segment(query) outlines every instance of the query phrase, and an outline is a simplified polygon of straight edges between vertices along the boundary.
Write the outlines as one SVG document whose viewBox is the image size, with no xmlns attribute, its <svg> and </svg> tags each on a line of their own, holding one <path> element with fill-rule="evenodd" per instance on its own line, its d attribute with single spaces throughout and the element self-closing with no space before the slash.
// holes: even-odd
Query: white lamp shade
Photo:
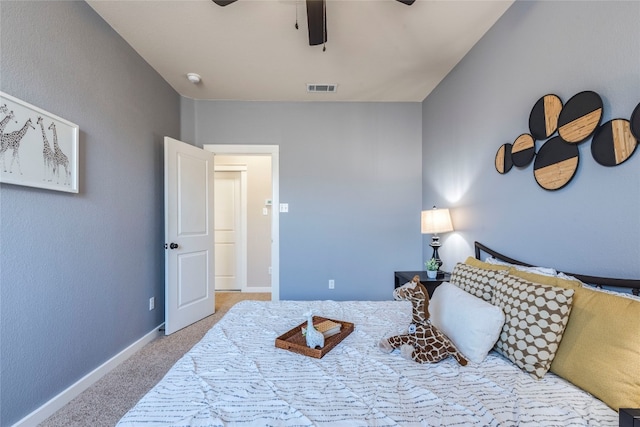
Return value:
<svg viewBox="0 0 640 427">
<path fill-rule="evenodd" d="M 421 230 L 422 234 L 434 234 L 454 231 L 449 211 L 449 209 L 432 209 L 428 210 L 422 211 L 421 216 Z"/>
</svg>

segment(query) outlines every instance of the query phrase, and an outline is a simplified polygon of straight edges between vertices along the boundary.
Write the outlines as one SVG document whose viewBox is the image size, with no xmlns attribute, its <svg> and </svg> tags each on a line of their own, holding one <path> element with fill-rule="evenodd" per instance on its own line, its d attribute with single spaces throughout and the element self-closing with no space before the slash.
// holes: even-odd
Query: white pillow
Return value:
<svg viewBox="0 0 640 427">
<path fill-rule="evenodd" d="M 528 267 L 509 263 L 490 256 L 485 259 L 485 262 L 489 264 L 499 265 L 512 267 L 520 271 L 533 273 L 553 277 L 557 275 L 557 271 L 552 268 L 536 266 Z"/>
<path fill-rule="evenodd" d="M 450 339 L 462 354 L 474 363 L 481 363 L 497 341 L 505 321 L 505 315 L 500 308 L 470 294 L 450 283 L 445 282 L 436 288 L 430 301 L 429 308 L 432 324 L 436 327 Z"/>
</svg>

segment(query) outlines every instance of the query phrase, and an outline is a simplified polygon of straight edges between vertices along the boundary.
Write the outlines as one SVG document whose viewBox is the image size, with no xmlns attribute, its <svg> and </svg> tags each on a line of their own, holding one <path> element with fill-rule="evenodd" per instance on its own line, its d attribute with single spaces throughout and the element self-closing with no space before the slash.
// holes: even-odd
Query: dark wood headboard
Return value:
<svg viewBox="0 0 640 427">
<path fill-rule="evenodd" d="M 608 278 L 595 276 L 591 276 L 573 273 L 565 272 L 563 273 L 574 277 L 585 283 L 596 286 L 601 287 L 605 286 L 631 289 L 634 295 L 640 295 L 640 279 L 628 279 Z M 524 266 L 530 267 L 533 265 L 517 260 L 513 259 L 487 247 L 479 242 L 475 242 L 475 258 L 481 261 L 481 254 L 485 253 L 504 262 Z"/>
</svg>

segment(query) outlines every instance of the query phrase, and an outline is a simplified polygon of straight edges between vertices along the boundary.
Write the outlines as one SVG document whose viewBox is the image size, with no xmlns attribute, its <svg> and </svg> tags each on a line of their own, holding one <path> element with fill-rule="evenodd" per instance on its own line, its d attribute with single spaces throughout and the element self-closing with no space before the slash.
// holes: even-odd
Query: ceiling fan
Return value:
<svg viewBox="0 0 640 427">
<path fill-rule="evenodd" d="M 307 17 L 309 37 L 309 45 L 314 46 L 326 43 L 327 39 L 326 8 L 326 0 L 306 0 Z M 213 2 L 220 6 L 226 6 L 238 0 L 213 0 Z M 406 5 L 412 5 L 416 0 L 395 0 Z"/>
</svg>

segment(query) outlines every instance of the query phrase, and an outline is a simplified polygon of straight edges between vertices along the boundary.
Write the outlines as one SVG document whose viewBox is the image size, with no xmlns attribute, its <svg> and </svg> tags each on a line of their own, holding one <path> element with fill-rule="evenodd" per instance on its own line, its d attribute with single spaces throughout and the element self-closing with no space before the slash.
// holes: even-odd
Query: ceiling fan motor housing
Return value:
<svg viewBox="0 0 640 427">
<path fill-rule="evenodd" d="M 308 21 L 309 45 L 313 46 L 325 43 L 327 40 L 326 11 L 326 5 L 325 0 L 306 0 L 307 17 Z"/>
</svg>

